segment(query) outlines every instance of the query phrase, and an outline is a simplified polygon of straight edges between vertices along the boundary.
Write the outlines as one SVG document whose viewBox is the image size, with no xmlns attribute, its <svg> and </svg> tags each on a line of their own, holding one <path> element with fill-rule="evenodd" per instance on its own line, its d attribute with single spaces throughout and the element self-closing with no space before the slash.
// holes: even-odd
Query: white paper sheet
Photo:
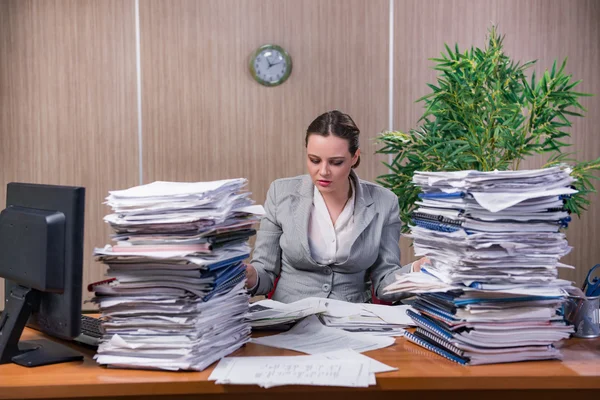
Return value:
<svg viewBox="0 0 600 400">
<path fill-rule="evenodd" d="M 379 373 L 388 372 L 398 370 L 398 368 L 392 367 L 372 358 L 365 355 L 357 352 L 353 350 L 345 349 L 346 350 L 341 350 L 323 353 L 316 356 L 323 357 L 330 359 L 347 360 L 355 360 L 364 362 L 368 363 L 369 367 L 369 372 L 374 374 Z"/>
<path fill-rule="evenodd" d="M 384 321 L 390 324 L 406 325 L 409 326 L 414 325 L 414 321 L 406 314 L 406 310 L 411 309 L 410 305 L 388 306 L 384 305 L 368 304 L 361 305 L 367 310 L 371 312 L 380 318 Z"/>
<path fill-rule="evenodd" d="M 377 336 L 360 333 L 351 333 L 322 325 L 320 321 L 314 316 L 310 316 L 297 323 L 290 331 L 275 335 L 252 339 L 253 343 L 259 344 L 272 347 L 288 349 L 310 354 L 318 354 L 337 350 L 352 349 L 359 352 L 370 351 L 390 346 L 395 343 L 395 339 L 388 337 Z"/>
<path fill-rule="evenodd" d="M 285 385 L 307 385 L 330 386 L 367 387 L 370 383 L 369 365 L 368 360 L 346 359 L 338 359 L 310 356 L 285 356 L 283 357 L 238 357 L 222 359 L 210 376 L 208 380 L 215 380 L 217 384 L 255 384 L 266 388 Z"/>
</svg>

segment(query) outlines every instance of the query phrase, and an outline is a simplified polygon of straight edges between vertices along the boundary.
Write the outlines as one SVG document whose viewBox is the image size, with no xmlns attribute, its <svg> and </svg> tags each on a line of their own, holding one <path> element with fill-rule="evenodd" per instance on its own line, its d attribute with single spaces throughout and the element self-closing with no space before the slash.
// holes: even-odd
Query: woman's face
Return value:
<svg viewBox="0 0 600 400">
<path fill-rule="evenodd" d="M 307 164 L 308 170 L 314 184 L 320 192 L 325 193 L 334 192 L 338 190 L 348 190 L 348 178 L 352 167 L 359 157 L 360 151 L 358 149 L 353 157 L 349 150 L 349 144 L 347 140 L 332 135 L 324 136 L 317 134 L 311 134 L 308 139 L 307 148 Z"/>
</svg>

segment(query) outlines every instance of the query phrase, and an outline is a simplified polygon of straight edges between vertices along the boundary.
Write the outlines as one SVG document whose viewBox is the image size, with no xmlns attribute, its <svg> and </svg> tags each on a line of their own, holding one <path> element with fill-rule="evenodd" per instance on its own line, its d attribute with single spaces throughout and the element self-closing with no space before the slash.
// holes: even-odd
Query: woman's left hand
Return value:
<svg viewBox="0 0 600 400">
<path fill-rule="evenodd" d="M 423 257 L 418 260 L 412 263 L 412 272 L 419 272 L 424 264 L 430 264 L 430 261 L 428 257 Z"/>
</svg>

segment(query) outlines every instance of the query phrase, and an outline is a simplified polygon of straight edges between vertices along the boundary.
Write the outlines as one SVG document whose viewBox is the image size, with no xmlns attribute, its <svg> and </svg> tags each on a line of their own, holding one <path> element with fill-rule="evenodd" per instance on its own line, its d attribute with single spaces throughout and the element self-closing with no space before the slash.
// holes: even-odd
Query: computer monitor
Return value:
<svg viewBox="0 0 600 400">
<path fill-rule="evenodd" d="M 75 339 L 80 333 L 82 292 L 82 275 L 85 197 L 85 188 L 64 186 L 21 183 L 8 183 L 7 188 L 6 207 L 0 214 L 0 277 L 5 278 L 4 310 L 0 318 L 0 364 L 12 362 L 25 366 L 36 366 L 83 359 L 81 354 L 66 346 L 50 340 L 18 341 L 26 325 L 60 339 Z"/>
</svg>

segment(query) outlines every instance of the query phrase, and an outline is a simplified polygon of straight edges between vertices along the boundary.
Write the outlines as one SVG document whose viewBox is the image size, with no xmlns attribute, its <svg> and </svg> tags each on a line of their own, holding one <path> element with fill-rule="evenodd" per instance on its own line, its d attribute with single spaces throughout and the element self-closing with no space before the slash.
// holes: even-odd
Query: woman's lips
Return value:
<svg viewBox="0 0 600 400">
<path fill-rule="evenodd" d="M 325 187 L 329 186 L 331 183 L 331 181 L 323 180 L 319 180 L 317 181 L 320 186 Z"/>
</svg>

